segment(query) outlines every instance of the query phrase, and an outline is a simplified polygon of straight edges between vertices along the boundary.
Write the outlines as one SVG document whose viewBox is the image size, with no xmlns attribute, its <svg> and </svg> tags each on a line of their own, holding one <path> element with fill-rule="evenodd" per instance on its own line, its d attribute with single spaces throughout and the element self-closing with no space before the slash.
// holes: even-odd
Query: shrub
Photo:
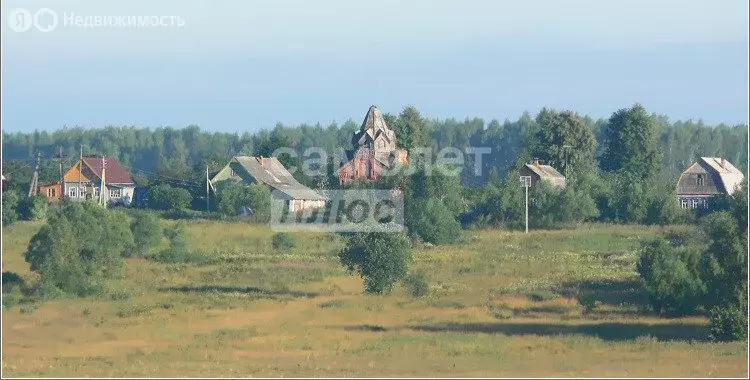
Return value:
<svg viewBox="0 0 750 380">
<path fill-rule="evenodd" d="M 185 263 L 204 264 L 214 261 L 210 257 L 199 252 L 192 252 L 189 248 L 187 225 L 183 222 L 177 222 L 174 226 L 165 228 L 164 232 L 169 241 L 169 247 L 150 257 L 154 261 L 166 263 Z"/>
<path fill-rule="evenodd" d="M 642 279 L 649 296 L 654 311 L 661 314 L 680 315 L 688 314 L 696 311 L 700 305 L 705 295 L 705 287 L 699 276 L 700 251 L 688 248 L 678 248 L 671 246 L 665 239 L 657 239 L 650 242 L 645 243 L 638 261 L 636 268 Z"/>
<path fill-rule="evenodd" d="M 5 292 L 16 286 L 21 287 L 24 285 L 24 281 L 22 277 L 14 272 L 10 272 L 6 271 L 2 273 L 2 291 Z"/>
<path fill-rule="evenodd" d="M 21 219 L 26 220 L 42 220 L 47 217 L 48 207 L 48 199 L 43 195 L 34 195 L 24 199 L 18 204 L 18 212 Z"/>
<path fill-rule="evenodd" d="M 160 184 L 152 187 L 148 190 L 148 205 L 150 209 L 164 210 L 187 209 L 192 201 L 192 196 L 187 189 L 173 187 L 167 184 Z"/>
<path fill-rule="evenodd" d="M 589 313 L 593 311 L 597 306 L 597 302 L 595 296 L 592 294 L 586 294 L 581 296 L 577 297 L 577 300 L 579 304 L 583 307 L 583 312 L 585 313 Z"/>
<path fill-rule="evenodd" d="M 738 307 L 728 306 L 714 307 L 710 311 L 710 335 L 713 340 L 722 341 L 743 341 L 747 339 L 748 321 L 748 317 L 746 313 Z"/>
<path fill-rule="evenodd" d="M 164 236 L 162 227 L 157 217 L 151 213 L 147 212 L 136 212 L 130 226 L 133 235 L 135 248 L 133 252 L 135 256 L 142 257 L 146 256 L 148 254 L 149 250 L 157 246 Z"/>
<path fill-rule="evenodd" d="M 12 224 L 18 221 L 18 214 L 17 209 L 20 201 L 20 197 L 17 191 L 14 190 L 2 191 L 2 222 L 3 226 L 7 226 Z"/>
<path fill-rule="evenodd" d="M 16 305 L 19 304 L 23 296 L 19 285 L 14 285 L 7 287 L 3 286 L 2 303 L 2 308 L 5 310 L 9 310 Z"/>
<path fill-rule="evenodd" d="M 109 211 L 91 202 L 81 202 L 63 201 L 59 208 L 52 210 L 48 223 L 44 226 L 32 237 L 24 258 L 30 265 L 31 270 L 41 274 L 41 284 L 47 296 L 58 296 L 62 293 L 83 296 L 100 292 L 107 280 L 122 273 L 122 255 L 133 246 L 133 238 L 128 223 L 128 217 L 119 211 Z"/>
<path fill-rule="evenodd" d="M 405 277 L 404 284 L 407 289 L 409 294 L 413 297 L 417 298 L 427 296 L 429 293 L 429 285 L 426 276 L 422 273 L 412 273 Z"/>
<path fill-rule="evenodd" d="M 747 261 L 748 257 L 747 242 L 743 231 L 738 228 L 737 217 L 728 212 L 724 211 L 711 214 L 703 220 L 703 230 L 711 242 L 702 257 L 700 265 L 701 275 L 708 287 L 708 295 L 706 302 L 708 307 L 728 305 L 740 305 L 746 301 L 748 273 L 747 268 Z"/>
<path fill-rule="evenodd" d="M 217 186 L 216 205 L 218 212 L 226 216 L 236 216 L 246 209 L 252 210 L 251 219 L 260 222 L 266 222 L 270 217 L 271 204 L 272 202 L 271 193 L 267 186 L 262 185 L 255 183 L 248 185 L 242 183 L 231 181 L 223 181 Z"/>
<path fill-rule="evenodd" d="M 282 251 L 286 250 L 290 250 L 294 248 L 296 244 L 293 237 L 287 233 L 275 233 L 272 239 L 272 245 L 274 249 Z"/>
<path fill-rule="evenodd" d="M 339 253 L 339 257 L 342 263 L 350 271 L 359 273 L 365 279 L 365 292 L 370 293 L 383 293 L 392 290 L 394 284 L 406 275 L 411 261 L 411 249 L 410 242 L 406 235 L 401 233 L 372 232 L 374 233 L 358 233 L 346 234 L 347 240 L 346 246 Z"/>
<path fill-rule="evenodd" d="M 419 202 L 413 206 L 410 212 L 416 214 L 415 221 L 412 226 L 412 232 L 421 238 L 423 241 L 438 244 L 452 243 L 458 241 L 461 236 L 461 225 L 453 214 L 440 199 L 430 199 L 425 202 Z"/>
</svg>

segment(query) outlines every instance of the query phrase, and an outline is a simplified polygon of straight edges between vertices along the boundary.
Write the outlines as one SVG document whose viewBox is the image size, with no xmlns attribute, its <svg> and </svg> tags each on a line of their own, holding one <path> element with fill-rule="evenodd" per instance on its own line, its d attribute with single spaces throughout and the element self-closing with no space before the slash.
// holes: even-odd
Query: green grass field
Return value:
<svg viewBox="0 0 750 380">
<path fill-rule="evenodd" d="M 335 255 L 342 242 L 331 234 L 293 233 L 298 245 L 291 252 L 274 252 L 269 227 L 239 223 L 196 221 L 190 223 L 192 248 L 214 259 L 202 264 L 162 264 L 140 259 L 127 259 L 124 278 L 112 280 L 110 294 L 99 297 L 50 301 L 37 306 L 15 307 L 3 313 L 3 376 L 144 376 L 151 377 L 284 376 L 288 377 L 431 376 L 439 377 L 532 376 L 747 377 L 747 342 L 717 343 L 708 342 L 705 317 L 666 319 L 650 314 L 635 271 L 636 250 L 641 239 L 660 233 L 657 227 L 588 225 L 569 231 L 533 231 L 528 234 L 495 230 L 465 231 L 461 245 L 415 248 L 413 268 L 428 275 L 431 295 L 415 300 L 400 285 L 391 295 L 379 296 L 364 295 L 361 279 L 345 272 Z M 36 280 L 23 259 L 24 249 L 41 224 L 21 223 L 3 230 L 3 270 L 20 273 L 28 283 Z M 590 295 L 598 302 L 592 311 L 584 312 L 576 299 Z"/>
</svg>

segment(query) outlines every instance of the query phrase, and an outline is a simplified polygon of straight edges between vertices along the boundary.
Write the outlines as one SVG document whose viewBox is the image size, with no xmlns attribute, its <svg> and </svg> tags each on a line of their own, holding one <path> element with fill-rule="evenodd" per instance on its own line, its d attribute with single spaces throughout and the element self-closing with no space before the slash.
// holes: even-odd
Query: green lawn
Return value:
<svg viewBox="0 0 750 380">
<path fill-rule="evenodd" d="M 16 307 L 3 313 L 3 376 L 108 376 L 189 377 L 238 376 L 435 376 L 439 377 L 526 376 L 663 376 L 740 377 L 748 375 L 746 343 L 708 343 L 705 317 L 666 319 L 650 314 L 635 271 L 636 250 L 641 240 L 660 233 L 657 227 L 585 225 L 576 230 L 516 232 L 493 230 L 464 231 L 464 242 L 459 245 L 415 248 L 413 268 L 429 276 L 430 296 L 412 299 L 400 285 L 390 296 L 365 296 L 360 278 L 345 273 L 335 254 L 342 242 L 331 234 L 293 233 L 298 246 L 290 252 L 275 252 L 271 246 L 272 232 L 265 226 L 241 223 L 190 221 L 191 247 L 215 259 L 205 264 L 160 264 L 141 259 L 128 259 L 123 279 L 113 279 L 107 296 L 46 302 L 38 307 Z M 22 223 L 3 229 L 3 270 L 18 272 L 30 283 L 36 280 L 23 259 L 23 250 L 40 223 Z M 597 301 L 597 308 L 584 314 L 576 297 L 591 294 Z"/>
</svg>

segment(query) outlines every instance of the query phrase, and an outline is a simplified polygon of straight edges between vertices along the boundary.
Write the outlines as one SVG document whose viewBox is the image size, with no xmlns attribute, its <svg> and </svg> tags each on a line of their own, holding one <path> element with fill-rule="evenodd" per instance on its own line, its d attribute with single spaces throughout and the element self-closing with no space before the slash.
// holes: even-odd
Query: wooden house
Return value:
<svg viewBox="0 0 750 380">
<path fill-rule="evenodd" d="M 549 165 L 544 165 L 540 163 L 538 159 L 534 159 L 531 163 L 525 164 L 520 170 L 520 176 L 531 176 L 531 187 L 535 187 L 538 182 L 542 180 L 546 181 L 554 187 L 557 188 L 562 189 L 566 187 L 566 178 L 554 168 Z"/>
<path fill-rule="evenodd" d="M 83 158 L 77 162 L 64 174 L 62 186 L 57 185 L 62 195 L 74 200 L 99 200 L 102 178 L 104 176 L 104 191 L 103 198 L 108 203 L 129 205 L 132 201 L 136 185 L 130 172 L 116 159 L 112 157 L 89 156 Z"/>
<path fill-rule="evenodd" d="M 241 181 L 247 184 L 256 183 L 261 183 L 270 187 L 273 197 L 285 201 L 290 211 L 294 212 L 324 207 L 327 198 L 298 182 L 276 157 L 262 157 L 236 156 L 231 159 L 229 163 L 210 179 L 210 186 L 215 189 L 217 182 L 229 180 Z"/>
<path fill-rule="evenodd" d="M 690 165 L 680 176 L 678 180 L 676 193 L 679 201 L 682 208 L 688 209 L 692 208 L 705 207 L 708 197 L 717 194 L 726 194 L 730 195 L 738 189 L 744 178 L 744 174 L 724 158 L 714 157 L 700 157 L 697 161 Z"/>
<path fill-rule="evenodd" d="M 60 186 L 60 182 L 49 184 L 43 184 L 38 186 L 37 193 L 38 194 L 46 196 L 49 200 L 54 201 L 61 199 L 62 193 Z"/>
</svg>

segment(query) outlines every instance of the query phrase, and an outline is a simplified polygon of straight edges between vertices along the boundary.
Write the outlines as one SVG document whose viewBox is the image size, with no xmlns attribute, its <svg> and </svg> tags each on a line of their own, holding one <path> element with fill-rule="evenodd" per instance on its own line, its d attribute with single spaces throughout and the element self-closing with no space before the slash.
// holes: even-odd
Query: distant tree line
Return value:
<svg viewBox="0 0 750 380">
<path fill-rule="evenodd" d="M 673 200 L 673 193 L 679 173 L 700 156 L 722 156 L 747 173 L 748 125 L 705 125 L 702 121 L 670 122 L 666 116 L 649 113 L 638 104 L 615 112 L 607 119 L 596 119 L 575 112 L 543 108 L 534 118 L 527 111 L 515 121 L 485 121 L 479 118 L 430 120 L 422 116 L 416 108 L 407 105 L 399 114 L 384 114 L 387 122 L 397 133 L 399 147 L 405 150 L 429 145 L 436 152 L 448 146 L 464 151 L 471 147 L 489 147 L 492 153 L 484 156 L 481 164 L 468 160 L 460 173 L 458 185 L 448 190 L 457 198 L 445 203 L 464 225 L 474 223 L 517 227 L 523 218 L 523 193 L 518 181 L 518 169 L 533 157 L 539 158 L 567 175 L 569 187 L 562 191 L 540 185 L 531 191 L 530 219 L 533 227 L 552 227 L 588 220 L 669 224 L 686 217 Z M 340 149 L 351 149 L 351 136 L 360 124 L 350 119 L 342 124 L 285 126 L 278 123 L 273 129 L 241 134 L 202 131 L 199 127 L 169 128 L 106 127 L 101 129 L 63 128 L 51 132 L 3 133 L 3 171 L 10 180 L 7 203 L 35 205 L 25 199 L 32 176 L 35 153 L 40 152 L 43 156 L 39 182 L 56 182 L 61 174 L 56 156 L 58 148 L 65 154 L 63 170 L 67 170 L 77 159 L 82 146 L 84 154 L 101 153 L 117 157 L 132 173 L 139 184 L 149 186 L 154 199 L 149 206 L 158 209 L 190 208 L 205 211 L 205 171 L 216 172 L 235 154 L 270 156 L 277 148 L 289 147 L 301 155 L 307 148 L 319 147 L 329 152 L 329 158 Z M 325 177 L 307 177 L 299 170 L 293 174 L 300 182 L 314 188 L 339 188 L 334 166 L 330 165 Z M 235 189 L 227 188 L 222 204 L 210 203 L 212 211 L 233 212 L 239 206 L 238 199 L 244 197 Z M 425 197 L 416 207 L 444 214 L 443 207 Z M 4 222 L 41 215 L 42 211 L 32 212 L 26 207 L 25 217 L 19 213 L 3 216 Z M 279 159 L 286 165 L 300 167 L 302 158 L 283 155 Z M 431 223 L 429 219 L 416 219 L 414 225 Z M 480 167 L 479 176 L 475 175 L 476 165 Z"/>
</svg>

